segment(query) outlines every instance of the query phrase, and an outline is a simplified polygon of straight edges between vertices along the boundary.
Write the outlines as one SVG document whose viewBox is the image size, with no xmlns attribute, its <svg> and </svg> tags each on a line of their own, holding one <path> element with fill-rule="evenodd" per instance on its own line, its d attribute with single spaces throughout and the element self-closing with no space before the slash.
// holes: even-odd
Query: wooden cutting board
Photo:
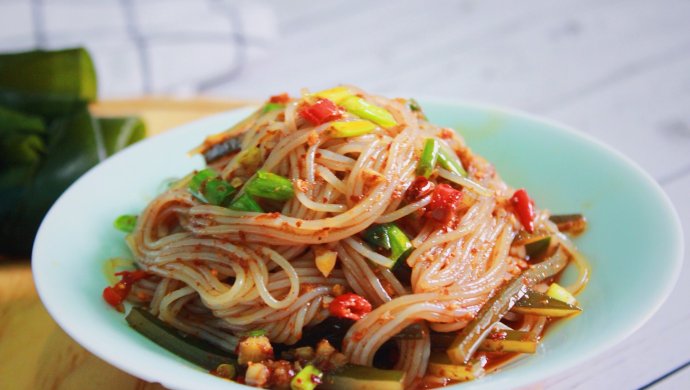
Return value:
<svg viewBox="0 0 690 390">
<path fill-rule="evenodd" d="M 125 373 L 96 357 L 77 344 L 58 327 L 41 304 L 34 286 L 29 262 L 0 259 L 0 389 L 124 389 L 164 389 L 161 385 L 146 382 Z M 92 113 L 103 116 L 112 116 L 134 114 L 141 116 L 147 124 L 148 135 L 152 135 L 208 115 L 247 105 L 250 102 L 201 99 L 187 100 L 178 100 L 166 98 L 146 98 L 142 99 L 99 102 L 92 107 Z"/>
</svg>

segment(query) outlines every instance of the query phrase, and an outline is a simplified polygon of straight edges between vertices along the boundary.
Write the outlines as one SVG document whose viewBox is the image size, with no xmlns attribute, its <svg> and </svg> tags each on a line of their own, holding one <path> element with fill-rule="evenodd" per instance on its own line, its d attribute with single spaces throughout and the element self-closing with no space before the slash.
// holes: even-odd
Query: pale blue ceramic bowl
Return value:
<svg viewBox="0 0 690 390">
<path fill-rule="evenodd" d="M 584 313 L 551 328 L 536 354 L 470 384 L 474 388 L 510 388 L 534 383 L 591 358 L 616 344 L 632 333 L 654 314 L 674 285 L 682 263 L 683 240 L 679 221 L 667 197 L 653 180 L 632 162 L 614 150 L 564 126 L 513 111 L 470 104 L 425 100 L 422 105 L 433 123 L 458 129 L 476 152 L 493 162 L 504 179 L 513 187 L 526 187 L 539 206 L 557 213 L 582 212 L 588 217 L 590 229 L 576 242 L 592 264 L 592 282 L 579 298 Z M 100 295 L 106 281 L 101 269 L 105 259 L 126 253 L 122 234 L 112 229 L 112 221 L 122 213 L 138 213 L 162 188 L 164 179 L 179 177 L 202 165 L 201 159 L 188 157 L 186 152 L 203 140 L 205 136 L 222 130 L 246 116 L 251 110 L 244 109 L 207 118 L 148 139 L 125 150 L 94 168 L 77 181 L 54 205 L 39 230 L 33 253 L 33 270 L 38 292 L 47 309 L 60 326 L 81 345 L 113 365 L 142 379 L 181 389 L 228 389 L 242 387 L 214 377 L 159 347 L 128 327 L 123 316 L 106 306 Z"/>
</svg>

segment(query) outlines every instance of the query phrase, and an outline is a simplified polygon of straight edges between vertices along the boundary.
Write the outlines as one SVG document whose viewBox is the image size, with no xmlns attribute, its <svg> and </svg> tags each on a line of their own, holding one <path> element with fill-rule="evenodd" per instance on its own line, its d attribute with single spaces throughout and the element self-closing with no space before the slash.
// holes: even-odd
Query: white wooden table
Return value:
<svg viewBox="0 0 690 390">
<path fill-rule="evenodd" d="M 42 21 L 69 17 L 56 1 L 32 1 L 33 36 L 29 31 L 20 45 L 17 31 L 0 33 L 0 47 L 55 46 L 85 42 L 95 49 L 105 97 L 147 93 L 198 93 L 240 98 L 260 98 L 284 90 L 296 92 L 302 87 L 316 89 L 347 82 L 384 95 L 423 95 L 478 100 L 518 108 L 567 123 L 601 140 L 628 155 L 655 178 L 671 198 L 685 226 L 685 242 L 690 242 L 690 45 L 690 0 L 655 0 L 393 1 L 341 0 L 335 1 L 233 1 L 211 0 L 186 3 L 171 1 L 140 2 L 103 0 L 98 7 L 109 7 L 110 30 L 124 29 L 125 46 L 112 44 L 118 34 L 105 35 L 113 50 L 127 50 L 114 54 L 83 31 L 54 34 L 55 23 L 44 25 Z M 651 384 L 654 389 L 690 388 L 690 269 L 685 267 L 670 298 L 657 314 L 633 336 L 600 357 L 544 381 L 543 388 L 638 388 Z M 199 41 L 229 64 L 220 72 L 208 65 L 214 61 L 194 49 Z M 21 9 L 28 3 L 6 0 L 3 20 L 11 21 L 7 9 Z M 146 23 L 155 8 L 165 9 L 165 17 L 156 23 Z M 183 41 L 178 48 L 167 53 L 157 45 L 172 41 Z M 180 61 L 159 61 L 161 55 L 180 55 Z M 129 69 L 126 78 L 116 65 Z M 189 26 L 201 24 L 201 30 Z"/>
</svg>

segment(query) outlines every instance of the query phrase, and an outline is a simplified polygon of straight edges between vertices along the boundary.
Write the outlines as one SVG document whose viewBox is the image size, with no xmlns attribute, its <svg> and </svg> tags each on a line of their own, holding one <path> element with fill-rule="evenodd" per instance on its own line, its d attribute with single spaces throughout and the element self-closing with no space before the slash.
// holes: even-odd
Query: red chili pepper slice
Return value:
<svg viewBox="0 0 690 390">
<path fill-rule="evenodd" d="M 511 202 L 515 210 L 517 216 L 523 227 L 530 233 L 534 233 L 534 224 L 535 214 L 533 204 L 525 189 L 519 189 L 512 195 Z"/>
<path fill-rule="evenodd" d="M 410 202 L 414 202 L 424 197 L 433 191 L 435 186 L 433 182 L 429 181 L 426 177 L 418 175 L 407 190 L 405 195 L 406 199 Z"/>
<path fill-rule="evenodd" d="M 133 271 L 121 271 L 114 274 L 121 277 L 121 283 L 132 284 L 142 279 L 146 278 L 150 275 L 148 272 L 141 270 L 137 270 Z"/>
<path fill-rule="evenodd" d="M 440 184 L 435 187 L 429 207 L 428 205 L 426 216 L 436 221 L 445 225 L 451 221 L 455 215 L 461 198 L 462 198 L 462 192 L 446 184 Z"/>
<path fill-rule="evenodd" d="M 104 289 L 102 294 L 103 298 L 106 302 L 117 310 L 123 313 L 124 309 L 122 303 L 124 300 L 118 291 L 113 287 L 108 286 Z"/>
<path fill-rule="evenodd" d="M 114 275 L 120 276 L 121 280 L 113 286 L 109 286 L 104 289 L 102 295 L 104 300 L 110 305 L 120 312 L 124 312 L 123 302 L 127 297 L 134 283 L 151 275 L 147 272 L 142 270 L 137 270 L 135 271 L 124 271 L 118 272 Z"/>
<path fill-rule="evenodd" d="M 337 297 L 330 303 L 329 308 L 330 314 L 336 317 L 352 319 L 356 321 L 362 318 L 372 311 L 372 305 L 364 298 L 356 294 L 350 293 L 346 293 Z"/>
<path fill-rule="evenodd" d="M 270 103 L 285 104 L 289 102 L 290 98 L 288 94 L 286 93 L 282 93 L 282 94 L 271 96 L 269 100 Z"/>
<path fill-rule="evenodd" d="M 337 106 L 331 101 L 327 99 L 319 99 L 313 104 L 304 106 L 298 111 L 300 116 L 301 116 L 306 120 L 314 125 L 319 125 L 340 118 L 342 114 Z"/>
</svg>

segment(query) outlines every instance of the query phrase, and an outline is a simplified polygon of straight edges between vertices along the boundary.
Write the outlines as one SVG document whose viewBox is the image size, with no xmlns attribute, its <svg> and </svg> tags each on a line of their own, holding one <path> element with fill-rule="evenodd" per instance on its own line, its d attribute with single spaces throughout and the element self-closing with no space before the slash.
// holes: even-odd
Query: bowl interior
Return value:
<svg viewBox="0 0 690 390">
<path fill-rule="evenodd" d="M 562 322 L 548 332 L 537 353 L 471 384 L 479 388 L 500 388 L 520 386 L 540 380 L 588 359 L 621 341 L 652 315 L 673 287 L 682 259 L 682 242 L 679 222 L 668 199 L 655 183 L 635 165 L 615 151 L 562 126 L 511 111 L 474 105 L 426 100 L 421 103 L 433 123 L 457 129 L 475 151 L 494 163 L 500 175 L 513 187 L 526 187 L 539 206 L 555 213 L 583 212 L 589 220 L 589 230 L 575 241 L 592 265 L 592 281 L 579 299 L 584 311 L 580 316 Z M 123 151 L 91 170 L 74 184 L 55 204 L 43 222 L 34 245 L 33 269 L 39 294 L 47 309 L 62 328 L 88 350 L 112 364 L 140 378 L 174 388 L 232 388 L 240 386 L 214 377 L 159 347 L 128 327 L 123 316 L 106 306 L 100 297 L 106 282 L 101 266 L 107 258 L 128 254 L 121 234 L 112 228 L 112 221 L 122 213 L 136 214 L 163 188 L 166 180 L 181 176 L 203 165 L 201 159 L 188 157 L 186 152 L 201 142 L 206 135 L 221 131 L 250 113 L 248 108 L 207 118 L 146 140 Z"/>
</svg>

